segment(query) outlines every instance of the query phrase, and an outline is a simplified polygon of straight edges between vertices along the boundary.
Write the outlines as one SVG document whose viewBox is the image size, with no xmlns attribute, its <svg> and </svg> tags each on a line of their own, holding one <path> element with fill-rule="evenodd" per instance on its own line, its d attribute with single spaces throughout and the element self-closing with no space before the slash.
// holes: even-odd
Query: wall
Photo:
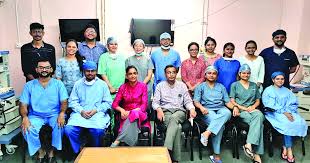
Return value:
<svg viewBox="0 0 310 163">
<path fill-rule="evenodd" d="M 0 7 L 0 50 L 10 50 L 10 63 L 11 81 L 18 95 L 21 91 L 24 83 L 24 79 L 22 75 L 20 63 L 20 49 L 16 48 L 16 43 L 24 44 L 32 40 L 29 34 L 29 24 L 34 21 L 41 22 L 45 25 L 45 41 L 54 45 L 57 50 L 57 59 L 62 55 L 59 40 L 58 18 L 99 18 L 103 25 L 101 30 L 103 38 L 110 36 L 116 36 L 119 41 L 119 51 L 127 56 L 131 55 L 132 51 L 130 44 L 129 26 L 131 18 L 144 18 L 175 19 L 175 43 L 174 48 L 181 53 L 182 61 L 188 57 L 187 48 L 188 42 L 195 41 L 202 44 L 207 35 L 214 37 L 218 43 L 216 51 L 221 54 L 224 43 L 231 41 L 236 45 L 236 57 L 244 54 L 244 46 L 245 42 L 251 39 L 256 40 L 258 44 L 258 50 L 257 54 L 264 48 L 272 45 L 271 34 L 275 29 L 282 28 L 288 31 L 288 35 L 287 46 L 293 49 L 298 53 L 310 53 L 310 33 L 308 30 L 310 26 L 308 19 L 310 16 L 310 2 L 306 0 L 259 0 L 194 0 L 190 1 L 186 0 L 132 0 L 128 1 L 124 0 L 90 0 L 86 1 L 82 0 L 5 0 L 4 5 Z M 18 5 L 18 16 L 19 38 L 17 32 L 15 8 L 16 1 Z"/>
</svg>

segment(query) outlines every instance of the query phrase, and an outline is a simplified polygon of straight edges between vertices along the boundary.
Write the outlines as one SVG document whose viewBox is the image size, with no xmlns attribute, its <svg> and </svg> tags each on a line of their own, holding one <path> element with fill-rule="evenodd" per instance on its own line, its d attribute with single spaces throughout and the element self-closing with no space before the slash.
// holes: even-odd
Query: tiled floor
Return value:
<svg viewBox="0 0 310 163">
<path fill-rule="evenodd" d="M 194 147 L 194 161 L 190 161 L 189 145 L 186 150 L 184 147 L 182 150 L 182 163 L 203 163 L 210 162 L 208 158 L 209 158 L 210 153 L 208 149 L 206 148 L 203 149 L 203 156 L 202 160 L 199 160 L 198 154 L 197 141 L 199 140 L 195 140 Z M 222 145 L 222 152 L 221 156 L 224 163 L 242 163 L 251 162 L 244 154 L 240 145 L 240 157 L 241 158 L 237 159 L 232 158 L 231 148 L 229 143 L 226 143 Z M 306 151 L 306 155 L 304 156 L 302 155 L 301 148 L 301 143 L 300 139 L 296 139 L 294 145 L 294 152 L 296 160 L 297 163 L 310 163 L 310 138 L 308 137 L 307 136 L 305 143 Z M 265 151 L 265 153 L 262 159 L 264 163 L 279 163 L 284 162 L 282 163 L 286 162 L 280 159 L 280 146 L 281 142 L 280 141 L 281 137 L 280 136 L 278 140 L 277 138 L 277 144 L 274 150 L 274 154 L 273 158 L 268 156 L 268 151 Z M 2 162 L 1 160 L 0 162 L 11 163 L 21 163 L 22 161 L 22 149 L 19 147 L 13 155 L 9 155 L 5 153 L 4 154 Z M 21 136 L 17 136 L 13 142 L 13 144 L 17 144 L 20 145 L 21 143 Z M 29 157 L 27 152 L 26 157 L 26 163 L 30 163 L 35 162 L 32 158 Z M 60 158 L 58 158 L 58 163 L 62 162 Z M 3 145 L 2 151 L 5 152 L 5 149 Z"/>
</svg>

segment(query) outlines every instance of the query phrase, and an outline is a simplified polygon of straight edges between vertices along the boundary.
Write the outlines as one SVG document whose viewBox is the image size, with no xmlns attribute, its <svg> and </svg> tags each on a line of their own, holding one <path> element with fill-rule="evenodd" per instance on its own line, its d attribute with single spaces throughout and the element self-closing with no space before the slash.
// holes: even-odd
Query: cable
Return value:
<svg viewBox="0 0 310 163">
<path fill-rule="evenodd" d="M 211 16 L 216 14 L 220 12 L 230 6 L 239 1 L 240 0 L 236 0 L 232 2 L 223 7 L 216 11 L 208 15 L 209 16 Z"/>
</svg>

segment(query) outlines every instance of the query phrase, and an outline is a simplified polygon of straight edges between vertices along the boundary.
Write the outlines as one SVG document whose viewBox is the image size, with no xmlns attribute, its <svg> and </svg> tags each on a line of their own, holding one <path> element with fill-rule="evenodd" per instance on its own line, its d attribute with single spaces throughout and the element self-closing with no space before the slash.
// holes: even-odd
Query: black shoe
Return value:
<svg viewBox="0 0 310 163">
<path fill-rule="evenodd" d="M 46 162 L 51 163 L 57 163 L 56 158 L 54 157 L 48 157 L 48 161 Z"/>
</svg>

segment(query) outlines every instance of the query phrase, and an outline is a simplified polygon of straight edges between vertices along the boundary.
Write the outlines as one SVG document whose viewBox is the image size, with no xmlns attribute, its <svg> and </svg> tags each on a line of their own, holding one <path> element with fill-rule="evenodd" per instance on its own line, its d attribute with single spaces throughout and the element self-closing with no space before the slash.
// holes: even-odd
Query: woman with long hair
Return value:
<svg viewBox="0 0 310 163">
<path fill-rule="evenodd" d="M 148 121 L 143 124 L 141 123 L 147 120 L 147 115 L 146 111 L 148 102 L 147 85 L 142 82 L 138 81 L 138 72 L 136 67 L 132 66 L 128 66 L 126 69 L 126 83 L 120 86 L 119 90 L 112 104 L 112 108 L 117 111 L 121 114 L 119 133 L 116 139 L 112 144 L 111 147 L 115 147 L 119 145 L 120 142 L 123 142 L 130 146 L 133 146 L 137 144 L 138 136 L 142 124 L 150 129 L 150 122 Z"/>
<path fill-rule="evenodd" d="M 217 82 L 218 82 L 224 85 L 228 93 L 230 92 L 230 88 L 231 84 L 237 80 L 237 76 L 240 65 L 240 62 L 237 60 L 233 58 L 233 56 L 235 48 L 234 44 L 230 42 L 229 42 L 224 45 L 223 50 L 224 53 L 222 58 L 221 58 L 214 63 L 214 65 L 218 70 L 218 77 Z"/>
<path fill-rule="evenodd" d="M 250 40 L 246 43 L 245 48 L 245 50 L 247 54 L 239 58 L 239 61 L 241 65 L 246 64 L 248 64 L 251 70 L 251 73 L 249 81 L 253 82 L 257 85 L 260 90 L 260 93 L 262 93 L 262 86 L 264 79 L 265 71 L 265 67 L 264 60 L 261 56 L 257 56 L 256 57 L 255 52 L 257 49 L 257 45 L 255 41 L 251 40 Z"/>
<path fill-rule="evenodd" d="M 78 45 L 75 39 L 68 39 L 66 43 L 65 50 L 66 54 L 65 57 L 59 59 L 59 60 L 56 67 L 55 76 L 58 80 L 61 80 L 64 84 L 67 90 L 69 97 L 70 95 L 73 87 L 76 81 L 83 77 L 82 73 L 83 57 L 79 54 L 78 49 Z"/>
</svg>

